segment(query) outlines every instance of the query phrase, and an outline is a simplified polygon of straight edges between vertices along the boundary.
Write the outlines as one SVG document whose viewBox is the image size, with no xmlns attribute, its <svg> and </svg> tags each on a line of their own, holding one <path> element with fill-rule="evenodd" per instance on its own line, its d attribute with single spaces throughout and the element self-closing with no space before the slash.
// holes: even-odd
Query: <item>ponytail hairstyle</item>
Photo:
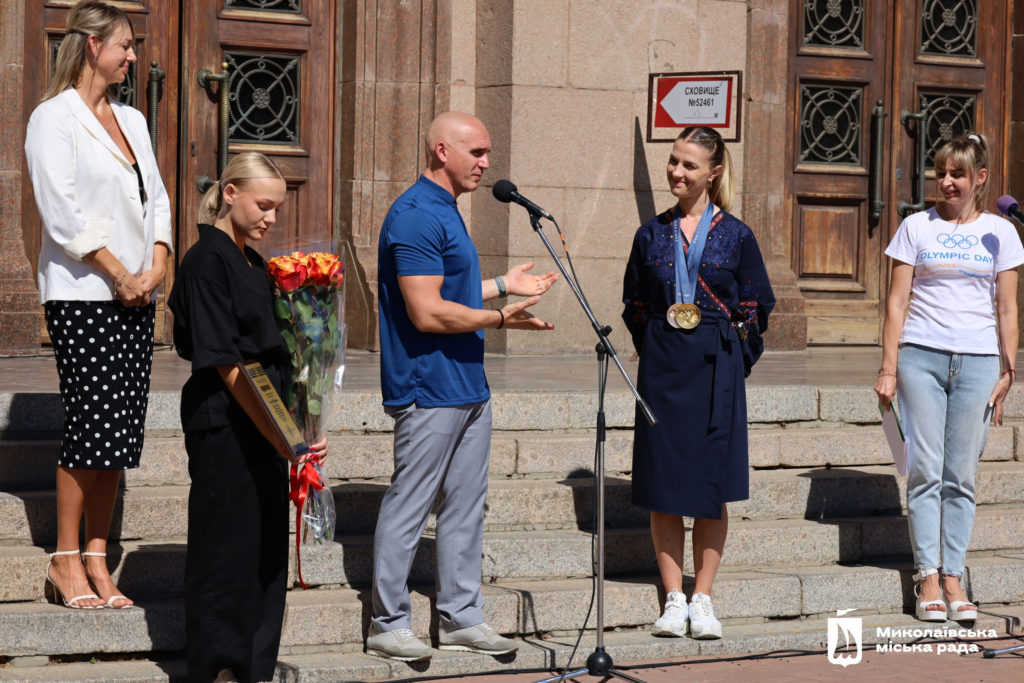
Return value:
<svg viewBox="0 0 1024 683">
<path fill-rule="evenodd" d="M 244 152 L 233 157 L 222 172 L 220 180 L 213 184 L 206 192 L 201 201 L 198 216 L 198 223 L 212 224 L 219 218 L 227 213 L 227 206 L 223 201 L 224 188 L 230 184 L 243 191 L 250 180 L 269 178 L 285 179 L 282 174 L 269 158 L 259 152 Z"/>
<path fill-rule="evenodd" d="M 711 167 L 722 166 L 721 172 L 714 178 L 709 189 L 709 196 L 711 201 L 725 211 L 729 211 L 733 204 L 734 196 L 731 157 L 720 134 L 715 129 L 705 126 L 687 126 L 676 139 L 693 143 L 707 150 L 711 157 Z"/>
<path fill-rule="evenodd" d="M 68 88 L 77 86 L 89 54 L 88 45 L 88 38 L 93 35 L 102 43 L 106 42 L 117 29 L 125 26 L 131 31 L 134 44 L 134 30 L 127 14 L 122 10 L 98 0 L 82 0 L 73 7 L 67 16 L 65 36 L 62 40 L 57 54 L 54 74 L 42 99 L 47 100 L 59 94 Z M 121 84 L 114 83 L 108 90 L 109 96 L 117 98 Z"/>
<path fill-rule="evenodd" d="M 976 133 L 969 133 L 953 139 L 943 145 L 936 153 L 934 159 L 934 168 L 944 170 L 951 164 L 955 168 L 965 171 L 969 176 L 974 187 L 975 209 L 982 211 L 989 192 L 990 184 L 987 177 L 980 185 L 974 185 L 981 171 L 988 168 L 988 144 L 984 136 Z"/>
</svg>

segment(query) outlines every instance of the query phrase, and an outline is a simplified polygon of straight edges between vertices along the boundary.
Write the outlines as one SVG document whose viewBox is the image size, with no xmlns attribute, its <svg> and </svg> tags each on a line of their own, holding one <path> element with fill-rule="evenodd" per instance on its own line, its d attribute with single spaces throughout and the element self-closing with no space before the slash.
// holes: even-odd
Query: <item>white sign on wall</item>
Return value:
<svg viewBox="0 0 1024 683">
<path fill-rule="evenodd" d="M 742 74 L 738 71 L 706 73 L 702 72 L 650 74 L 649 90 L 648 141 L 673 140 L 685 126 L 700 125 L 718 128 L 725 141 L 734 142 L 739 140 L 740 105 Z"/>
</svg>

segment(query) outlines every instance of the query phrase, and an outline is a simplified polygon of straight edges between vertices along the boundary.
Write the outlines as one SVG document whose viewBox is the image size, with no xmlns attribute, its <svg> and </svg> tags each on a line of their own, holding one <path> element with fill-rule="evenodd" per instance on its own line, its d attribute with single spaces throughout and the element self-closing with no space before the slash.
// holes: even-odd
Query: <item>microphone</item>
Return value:
<svg viewBox="0 0 1024 683">
<path fill-rule="evenodd" d="M 530 213 L 550 220 L 554 220 L 550 213 L 518 193 L 516 185 L 507 179 L 502 179 L 497 181 L 493 187 L 492 192 L 495 198 L 504 203 L 514 202 L 526 208 Z"/>
<path fill-rule="evenodd" d="M 1020 209 L 1018 202 L 1011 195 L 1004 195 L 997 200 L 996 204 L 997 208 L 1002 214 L 1016 218 L 1020 222 L 1024 225 L 1024 214 Z"/>
</svg>

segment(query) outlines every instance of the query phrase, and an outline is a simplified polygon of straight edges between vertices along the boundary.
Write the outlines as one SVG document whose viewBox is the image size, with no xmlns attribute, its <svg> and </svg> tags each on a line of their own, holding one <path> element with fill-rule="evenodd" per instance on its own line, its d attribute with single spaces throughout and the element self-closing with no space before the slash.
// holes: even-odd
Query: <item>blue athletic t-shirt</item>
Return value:
<svg viewBox="0 0 1024 683">
<path fill-rule="evenodd" d="M 482 402 L 490 397 L 483 367 L 484 331 L 455 334 L 422 333 L 410 321 L 398 282 L 398 276 L 443 275 L 441 297 L 477 310 L 483 307 L 479 256 L 459 212 L 454 195 L 422 175 L 418 181 L 398 198 L 390 208 L 381 228 L 378 252 L 378 289 L 381 353 L 381 382 L 384 405 L 403 405 L 414 403 L 420 407 L 454 406 Z"/>
</svg>

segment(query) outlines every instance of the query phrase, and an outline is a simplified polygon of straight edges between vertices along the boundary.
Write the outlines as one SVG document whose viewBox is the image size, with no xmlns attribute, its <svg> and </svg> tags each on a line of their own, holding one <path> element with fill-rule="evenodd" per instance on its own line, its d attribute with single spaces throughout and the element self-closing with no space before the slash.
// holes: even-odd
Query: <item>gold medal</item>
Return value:
<svg viewBox="0 0 1024 683">
<path fill-rule="evenodd" d="M 689 303 L 675 304 L 679 307 L 675 313 L 675 318 L 678 328 L 689 330 L 697 327 L 701 320 L 701 311 L 695 304 Z"/>
</svg>

